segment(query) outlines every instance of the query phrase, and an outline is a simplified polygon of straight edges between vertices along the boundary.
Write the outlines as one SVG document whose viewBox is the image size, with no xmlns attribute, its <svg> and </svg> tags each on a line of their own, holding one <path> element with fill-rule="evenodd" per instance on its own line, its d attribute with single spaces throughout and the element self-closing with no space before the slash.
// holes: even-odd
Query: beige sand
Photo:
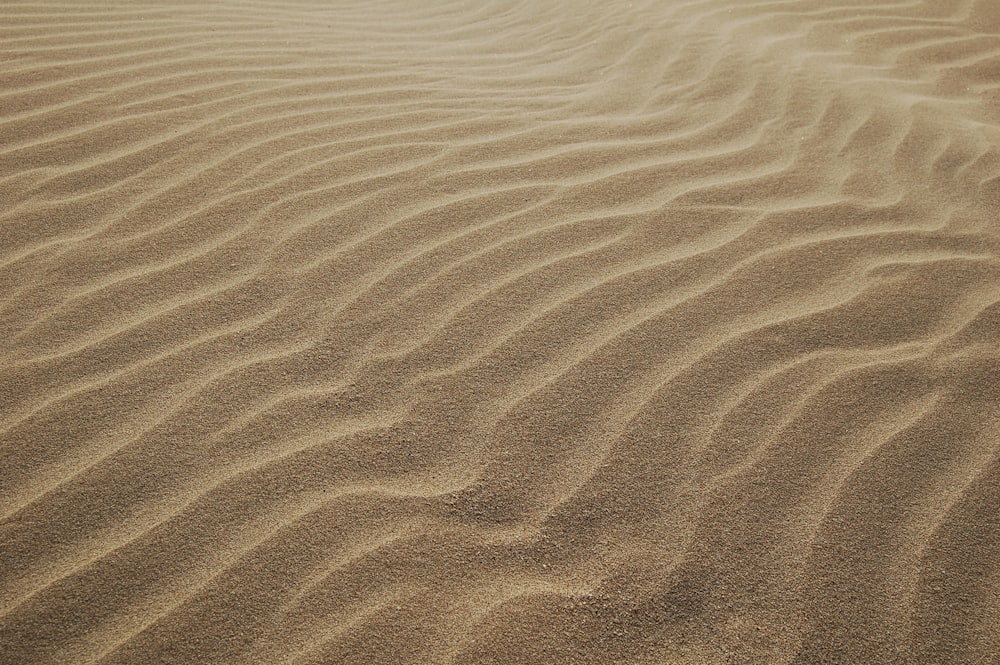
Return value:
<svg viewBox="0 0 1000 665">
<path fill-rule="evenodd" d="M 0 664 L 253 663 L 1000 663 L 1000 4 L 992 0 L 891 1 L 553 0 L 50 2 L 7 0 L 0 11 Z"/>
</svg>

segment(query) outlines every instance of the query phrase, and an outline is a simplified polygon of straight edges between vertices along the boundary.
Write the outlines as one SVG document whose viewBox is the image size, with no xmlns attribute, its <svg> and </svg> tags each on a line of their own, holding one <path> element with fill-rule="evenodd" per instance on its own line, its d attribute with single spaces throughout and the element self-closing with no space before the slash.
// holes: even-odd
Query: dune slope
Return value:
<svg viewBox="0 0 1000 665">
<path fill-rule="evenodd" d="M 11 0 L 0 5 L 0 656 L 2 664 L 251 663 L 1000 663 L 1000 6 L 988 0 L 888 1 L 555 0 L 52 2 Z"/>
</svg>

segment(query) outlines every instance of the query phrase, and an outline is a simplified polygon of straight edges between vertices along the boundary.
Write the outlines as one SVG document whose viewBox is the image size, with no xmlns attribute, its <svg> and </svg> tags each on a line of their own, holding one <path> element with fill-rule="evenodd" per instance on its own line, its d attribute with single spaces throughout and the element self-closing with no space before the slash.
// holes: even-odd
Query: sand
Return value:
<svg viewBox="0 0 1000 665">
<path fill-rule="evenodd" d="M 465 0 L 109 2 L 10 0 L 0 7 L 0 663 L 20 664 L 855 663 L 1000 663 L 1000 4 L 990 0 L 724 2 L 720 0 Z"/>
</svg>

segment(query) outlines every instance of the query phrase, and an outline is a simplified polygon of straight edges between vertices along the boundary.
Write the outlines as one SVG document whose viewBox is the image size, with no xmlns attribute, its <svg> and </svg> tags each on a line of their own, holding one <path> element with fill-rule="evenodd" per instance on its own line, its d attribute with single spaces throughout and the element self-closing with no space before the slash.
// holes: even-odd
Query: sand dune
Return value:
<svg viewBox="0 0 1000 665">
<path fill-rule="evenodd" d="M 13 2 L 0 6 L 0 655 L 0 663 L 799 663 L 1000 663 L 1000 4 L 984 0 L 867 2 L 664 0 L 269 2 Z"/>
</svg>

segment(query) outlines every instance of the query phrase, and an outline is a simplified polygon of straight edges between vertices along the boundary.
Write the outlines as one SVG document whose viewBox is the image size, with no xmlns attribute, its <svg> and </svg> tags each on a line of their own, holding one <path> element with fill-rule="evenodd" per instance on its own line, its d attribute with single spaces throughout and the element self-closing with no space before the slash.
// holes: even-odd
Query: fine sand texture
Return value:
<svg viewBox="0 0 1000 665">
<path fill-rule="evenodd" d="M 993 0 L 475 0 L 75 1 L 5 0 L 0 6 L 0 656 L 2 665 L 628 664 L 1000 664 L 1000 3 Z"/>
</svg>

